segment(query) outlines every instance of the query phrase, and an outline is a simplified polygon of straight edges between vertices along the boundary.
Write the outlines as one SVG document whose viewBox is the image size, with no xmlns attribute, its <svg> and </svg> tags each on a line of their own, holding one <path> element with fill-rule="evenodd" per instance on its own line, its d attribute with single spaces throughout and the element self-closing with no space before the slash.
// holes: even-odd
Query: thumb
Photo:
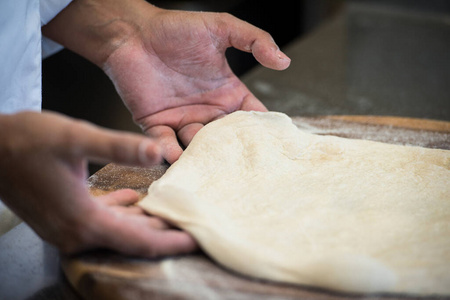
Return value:
<svg viewBox="0 0 450 300">
<path fill-rule="evenodd" d="M 278 47 L 269 33 L 233 16 L 229 16 L 232 18 L 228 23 L 228 39 L 231 46 L 245 52 L 251 52 L 260 64 L 266 67 L 277 70 L 283 70 L 289 67 L 291 60 Z"/>
<path fill-rule="evenodd" d="M 153 140 L 140 134 L 128 133 L 104 129 L 88 123 L 81 122 L 78 125 L 75 141 L 72 141 L 74 147 L 79 149 L 79 154 L 97 162 L 113 162 L 131 165 L 149 166 L 162 162 L 161 150 L 158 144 Z"/>
</svg>

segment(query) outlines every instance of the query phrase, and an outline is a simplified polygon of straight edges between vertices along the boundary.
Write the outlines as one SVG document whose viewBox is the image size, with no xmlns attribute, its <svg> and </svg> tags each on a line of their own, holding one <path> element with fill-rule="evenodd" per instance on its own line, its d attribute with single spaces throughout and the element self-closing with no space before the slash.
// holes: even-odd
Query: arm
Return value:
<svg viewBox="0 0 450 300">
<path fill-rule="evenodd" d="M 121 1 L 117 0 L 75 0 L 51 22 L 43 28 L 43 33 L 47 36 L 85 57 L 103 69 L 112 80 L 126 105 L 133 115 L 135 122 L 139 124 L 145 133 L 158 139 L 163 151 L 163 157 L 172 164 L 182 154 L 182 147 L 178 144 L 177 137 L 184 145 L 188 145 L 195 133 L 207 123 L 237 110 L 267 110 L 264 106 L 232 72 L 225 58 L 225 50 L 230 47 L 253 53 L 254 57 L 264 66 L 278 70 L 286 69 L 291 61 L 278 48 L 268 33 L 230 15 L 222 13 L 199 13 L 164 10 L 151 5 L 142 0 Z"/>
</svg>

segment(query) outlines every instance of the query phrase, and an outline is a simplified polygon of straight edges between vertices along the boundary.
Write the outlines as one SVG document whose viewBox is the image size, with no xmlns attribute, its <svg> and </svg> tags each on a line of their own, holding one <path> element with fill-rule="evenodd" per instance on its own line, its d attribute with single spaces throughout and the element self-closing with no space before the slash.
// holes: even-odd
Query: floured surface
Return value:
<svg viewBox="0 0 450 300">
<path fill-rule="evenodd" d="M 450 294 L 450 230 L 449 151 L 400 146 L 314 135 L 298 130 L 285 115 L 238 112 L 210 124 L 197 134 L 178 162 L 173 165 L 160 180 L 151 185 L 148 196 L 139 204 L 150 212 L 164 217 L 193 234 L 207 253 L 224 266 L 244 274 L 272 280 L 303 284 L 345 291 L 368 292 L 404 292 L 418 294 Z"/>
<path fill-rule="evenodd" d="M 441 122 L 419 119 L 384 117 L 356 116 L 323 116 L 321 117 L 293 117 L 293 123 L 300 129 L 314 134 L 340 136 L 339 137 L 369 140 L 411 146 L 419 146 L 428 148 L 443 149 L 450 149 L 450 123 L 446 122 Z M 364 124 L 364 130 L 361 130 L 361 124 Z"/>
</svg>

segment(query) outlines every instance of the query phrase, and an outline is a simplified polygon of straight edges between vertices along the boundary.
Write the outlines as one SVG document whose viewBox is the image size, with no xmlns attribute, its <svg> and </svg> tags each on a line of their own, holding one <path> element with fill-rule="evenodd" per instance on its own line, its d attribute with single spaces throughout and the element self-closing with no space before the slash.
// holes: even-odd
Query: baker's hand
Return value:
<svg viewBox="0 0 450 300">
<path fill-rule="evenodd" d="M 45 240 L 55 245 L 65 253 L 73 253 L 94 248 L 108 248 L 128 254 L 149 257 L 189 252 L 195 249 L 196 245 L 192 238 L 186 233 L 172 229 L 160 219 L 147 215 L 139 207 L 129 206 L 138 200 L 136 192 L 129 190 L 122 190 L 97 198 L 91 197 L 86 186 L 87 170 L 87 160 L 106 162 L 112 161 L 129 164 L 147 166 L 157 163 L 161 160 L 160 149 L 152 140 L 136 134 L 122 133 L 102 129 L 84 122 L 74 120 L 52 113 L 41 113 L 27 112 L 14 115 L 0 115 L 0 198 L 20 217 L 26 222 Z"/>
<path fill-rule="evenodd" d="M 114 83 L 119 93 L 132 114 L 134 119 L 147 134 L 158 139 L 163 151 L 164 158 L 171 163 L 178 159 L 183 149 L 178 145 L 177 137 L 186 146 L 194 135 L 204 124 L 237 110 L 267 110 L 264 106 L 233 73 L 228 64 L 225 55 L 226 48 L 233 47 L 253 54 L 257 61 L 269 68 L 280 70 L 289 67 L 290 61 L 279 49 L 267 32 L 225 13 L 206 13 L 173 11 L 157 8 L 142 0 L 79 0 L 74 2 L 42 29 L 45 35 L 87 58 L 104 69 Z"/>
<path fill-rule="evenodd" d="M 188 145 L 195 133 L 207 123 L 237 110 L 247 110 L 266 111 L 265 107 L 232 72 L 225 57 L 225 51 L 229 46 L 252 53 L 263 66 L 279 70 L 287 68 L 290 61 L 278 48 L 269 34 L 251 25 L 228 14 L 184 12 L 154 9 L 137 34 L 112 53 L 103 68 L 113 81 L 120 95 L 133 115 L 134 119 L 147 134 L 158 139 L 166 159 L 171 163 L 178 159 L 182 152 L 176 137 L 185 145 Z"/>
</svg>

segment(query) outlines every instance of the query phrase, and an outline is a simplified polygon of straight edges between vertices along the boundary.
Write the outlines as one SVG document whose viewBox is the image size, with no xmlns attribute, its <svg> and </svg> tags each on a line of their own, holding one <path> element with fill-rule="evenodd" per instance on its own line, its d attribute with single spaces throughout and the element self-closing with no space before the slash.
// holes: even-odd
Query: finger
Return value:
<svg viewBox="0 0 450 300">
<path fill-rule="evenodd" d="M 148 135 L 156 139 L 161 148 L 163 158 L 170 164 L 174 163 L 181 155 L 183 151 L 181 147 L 178 142 L 177 137 L 173 129 L 167 126 L 161 126 L 156 126 L 149 129 L 146 132 Z"/>
<path fill-rule="evenodd" d="M 147 219 L 146 221 L 149 227 L 159 230 L 162 230 L 173 229 L 173 227 L 161 219 L 157 217 L 149 217 L 147 214 L 146 219 Z"/>
<path fill-rule="evenodd" d="M 267 40 L 258 39 L 254 41 L 251 47 L 252 53 L 256 60 L 262 65 L 269 68 L 276 70 L 284 70 L 288 68 L 291 62 L 290 58 L 279 49 L 274 50 L 273 48 L 270 48 L 271 43 Z"/>
<path fill-rule="evenodd" d="M 71 126 L 67 135 L 67 143 L 72 144 L 71 150 L 78 152 L 74 154 L 86 156 L 91 159 L 102 162 L 114 162 L 126 164 L 139 165 L 147 166 L 157 164 L 161 162 L 161 150 L 158 144 L 153 140 L 141 135 L 102 129 L 85 122 L 77 122 L 77 126 Z"/>
<path fill-rule="evenodd" d="M 134 206 L 113 206 L 109 208 L 113 210 L 117 213 L 132 215 L 144 215 L 146 214 L 144 210 L 142 208 L 132 205 Z"/>
<path fill-rule="evenodd" d="M 155 233 L 153 238 L 159 242 L 143 250 L 145 251 L 141 254 L 148 257 L 157 257 L 169 255 L 177 255 L 190 253 L 198 249 L 198 246 L 195 240 L 189 235 L 185 232 L 177 230 L 167 230 L 161 231 Z"/>
<path fill-rule="evenodd" d="M 97 236 L 97 245 L 115 250 L 126 254 L 142 256 L 152 258 L 167 255 L 173 255 L 189 253 L 197 249 L 197 245 L 194 239 L 186 233 L 178 230 L 160 230 L 154 227 L 154 223 L 157 219 L 146 216 L 131 216 L 127 219 L 116 218 L 109 215 L 102 215 L 101 218 L 102 227 Z"/>
<path fill-rule="evenodd" d="M 138 193 L 133 190 L 129 189 L 122 189 L 124 190 L 119 190 L 109 193 L 109 194 L 97 197 L 95 199 L 107 205 L 118 205 L 125 206 L 130 205 L 136 203 L 139 199 Z"/>
<path fill-rule="evenodd" d="M 128 217 L 133 218 L 142 218 L 143 227 L 147 227 L 151 228 L 155 230 L 162 230 L 173 229 L 173 227 L 169 224 L 163 220 L 157 217 L 153 217 L 148 215 L 141 207 L 135 206 L 127 207 L 119 206 L 114 207 L 110 207 L 111 210 L 118 214 L 122 214 L 124 218 Z"/>
<path fill-rule="evenodd" d="M 269 110 L 251 93 L 247 96 L 246 96 L 242 103 L 241 108 L 241 110 L 248 111 L 258 111 L 265 112 Z"/>
<path fill-rule="evenodd" d="M 266 67 L 277 70 L 285 70 L 290 64 L 290 59 L 281 51 L 274 41 L 270 34 L 242 20 L 231 16 L 232 19 L 227 21 L 230 45 L 242 51 L 252 52 L 256 60 L 261 64 Z"/>
<path fill-rule="evenodd" d="M 183 145 L 188 146 L 195 135 L 198 131 L 204 127 L 204 125 L 200 123 L 192 123 L 185 126 L 178 131 L 178 136 L 183 144 Z"/>
</svg>

